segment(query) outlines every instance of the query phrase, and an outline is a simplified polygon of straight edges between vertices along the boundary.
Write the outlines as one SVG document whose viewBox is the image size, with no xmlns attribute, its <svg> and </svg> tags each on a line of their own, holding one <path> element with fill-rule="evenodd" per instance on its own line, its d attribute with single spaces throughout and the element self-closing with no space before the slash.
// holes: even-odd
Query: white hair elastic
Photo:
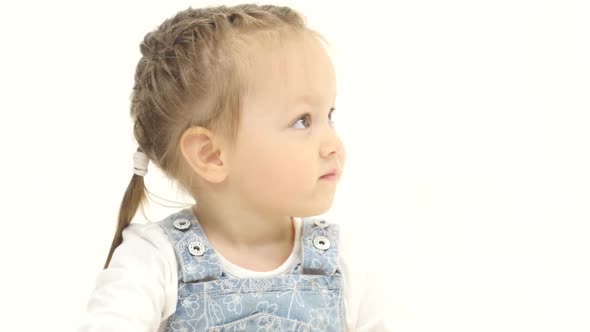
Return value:
<svg viewBox="0 0 590 332">
<path fill-rule="evenodd" d="M 147 173 L 149 161 L 149 157 L 145 153 L 140 151 L 136 151 L 134 154 L 134 163 L 133 172 L 139 176 L 143 176 Z"/>
</svg>

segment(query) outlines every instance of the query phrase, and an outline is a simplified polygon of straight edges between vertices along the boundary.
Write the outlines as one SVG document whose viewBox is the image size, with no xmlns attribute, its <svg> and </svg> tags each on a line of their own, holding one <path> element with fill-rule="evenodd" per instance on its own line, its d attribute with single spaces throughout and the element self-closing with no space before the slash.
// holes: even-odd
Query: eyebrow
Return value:
<svg viewBox="0 0 590 332">
<path fill-rule="evenodd" d="M 320 95 L 308 94 L 304 94 L 306 95 L 301 95 L 294 100 L 294 104 L 305 103 L 309 104 L 310 105 L 317 104 L 321 100 L 321 96 Z"/>
<path fill-rule="evenodd" d="M 323 96 L 322 94 L 303 94 L 305 95 L 300 95 L 293 100 L 293 104 L 296 105 L 302 103 L 308 104 L 309 105 L 313 105 L 320 104 L 321 100 L 322 100 Z M 337 96 L 337 94 L 335 94 L 335 99 Z"/>
</svg>

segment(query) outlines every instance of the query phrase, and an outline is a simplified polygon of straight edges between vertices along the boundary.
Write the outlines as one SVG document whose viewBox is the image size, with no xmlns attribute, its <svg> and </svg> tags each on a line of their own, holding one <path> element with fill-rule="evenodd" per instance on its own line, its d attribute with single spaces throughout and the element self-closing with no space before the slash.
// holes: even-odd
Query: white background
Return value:
<svg viewBox="0 0 590 332">
<path fill-rule="evenodd" d="M 338 98 L 334 120 L 347 149 L 347 163 L 332 210 L 326 214 L 336 222 L 359 226 L 358 243 L 379 263 L 381 273 L 373 277 L 384 282 L 383 290 L 390 300 L 387 309 L 400 331 L 590 331 L 590 206 L 590 6 L 588 1 L 457 1 L 363 1 L 355 2 L 333 1 L 279 1 L 303 12 L 310 25 L 332 41 L 338 78 Z M 68 331 L 76 328 L 111 243 L 120 201 L 132 175 L 132 155 L 136 147 L 132 137 L 129 100 L 141 38 L 165 19 L 182 9 L 220 3 L 205 1 L 166 1 L 36 1 L 2 2 L 0 10 L 0 110 L 2 247 L 1 302 L 3 331 Z M 180 201 L 171 186 L 151 164 L 146 183 L 155 194 Z M 145 212 L 153 221 L 172 212 L 153 203 Z"/>
</svg>

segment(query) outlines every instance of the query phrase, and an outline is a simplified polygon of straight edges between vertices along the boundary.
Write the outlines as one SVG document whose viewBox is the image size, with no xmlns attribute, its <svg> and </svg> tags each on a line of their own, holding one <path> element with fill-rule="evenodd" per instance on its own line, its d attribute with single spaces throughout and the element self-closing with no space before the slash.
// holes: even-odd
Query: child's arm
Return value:
<svg viewBox="0 0 590 332">
<path fill-rule="evenodd" d="M 78 331 L 83 332 L 113 331 L 140 332 L 157 331 L 162 319 L 170 315 L 168 307 L 171 291 L 166 289 L 166 285 L 175 284 L 170 281 L 173 276 L 171 263 L 165 257 L 174 257 L 173 248 L 168 244 L 162 243 L 162 236 L 158 234 L 159 226 L 155 224 L 131 224 L 123 232 L 123 242 L 114 252 L 109 267 L 99 273 L 96 279 L 96 286 L 90 296 L 85 317 Z"/>
</svg>

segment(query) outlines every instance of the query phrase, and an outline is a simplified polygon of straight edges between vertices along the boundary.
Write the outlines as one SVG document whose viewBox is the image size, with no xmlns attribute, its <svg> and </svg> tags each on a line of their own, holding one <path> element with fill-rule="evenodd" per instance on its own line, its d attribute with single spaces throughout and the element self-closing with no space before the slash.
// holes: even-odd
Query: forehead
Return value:
<svg viewBox="0 0 590 332">
<path fill-rule="evenodd" d="M 289 107 L 296 104 L 307 104 L 316 105 L 325 100 L 333 100 L 336 93 L 336 82 L 335 71 L 331 59 L 321 42 L 315 36 L 307 36 L 294 39 L 279 40 L 266 47 L 259 48 L 251 53 L 252 61 L 249 67 L 249 73 L 251 78 L 246 100 L 246 104 L 255 105 L 260 108 L 264 106 L 279 107 Z"/>
</svg>

